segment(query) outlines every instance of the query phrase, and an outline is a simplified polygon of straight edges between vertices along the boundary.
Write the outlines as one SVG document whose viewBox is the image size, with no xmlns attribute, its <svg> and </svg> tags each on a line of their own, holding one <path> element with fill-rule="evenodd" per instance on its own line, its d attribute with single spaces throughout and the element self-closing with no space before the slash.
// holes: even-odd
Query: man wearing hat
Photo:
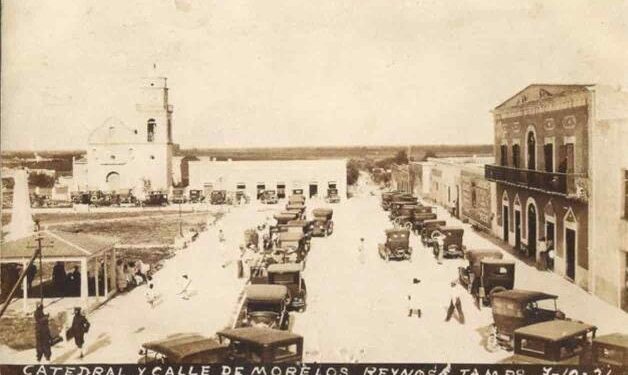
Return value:
<svg viewBox="0 0 628 375">
<path fill-rule="evenodd" d="M 51 355 L 51 351 L 52 337 L 49 326 L 49 315 L 44 313 L 43 309 L 43 305 L 39 304 L 34 314 L 35 324 L 36 352 L 36 356 L 38 363 L 43 357 L 46 361 L 50 361 Z"/>
<path fill-rule="evenodd" d="M 84 339 L 85 334 L 87 333 L 90 327 L 90 324 L 81 312 L 81 307 L 74 307 L 74 315 L 71 326 L 69 330 L 68 335 L 74 337 L 75 343 L 80 352 L 80 358 L 84 357 L 83 349 Z"/>
<path fill-rule="evenodd" d="M 419 293 L 419 289 L 418 285 L 421 281 L 417 278 L 413 278 L 409 290 L 408 289 L 407 301 L 408 317 L 412 317 L 415 313 L 419 319 L 423 313 L 419 307 L 419 302 L 420 298 Z"/>
</svg>

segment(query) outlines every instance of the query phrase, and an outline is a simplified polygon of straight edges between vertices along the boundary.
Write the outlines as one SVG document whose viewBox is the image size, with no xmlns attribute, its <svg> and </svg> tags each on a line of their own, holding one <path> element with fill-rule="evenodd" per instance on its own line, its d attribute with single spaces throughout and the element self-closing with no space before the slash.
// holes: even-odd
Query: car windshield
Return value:
<svg viewBox="0 0 628 375">
<path fill-rule="evenodd" d="M 515 317 L 523 318 L 523 314 L 521 309 L 518 304 L 508 299 L 494 298 L 492 302 L 492 309 L 494 314 Z"/>
<path fill-rule="evenodd" d="M 586 334 L 582 335 L 565 340 L 560 343 L 560 350 L 559 355 L 561 360 L 573 357 L 579 354 L 583 351 L 585 343 L 587 339 Z"/>
<path fill-rule="evenodd" d="M 274 348 L 274 358 L 278 360 L 286 359 L 291 357 L 297 355 L 298 351 L 298 348 L 296 342 L 295 344 L 289 345 L 284 345 Z"/>
<path fill-rule="evenodd" d="M 555 311 L 556 309 L 556 300 L 554 299 L 543 299 L 545 300 L 540 300 L 535 302 L 537 308 L 545 310 Z"/>
<path fill-rule="evenodd" d="M 297 283 L 299 278 L 297 273 L 277 273 L 271 275 L 272 280 L 274 284 L 288 285 L 289 284 L 295 284 Z"/>
<path fill-rule="evenodd" d="M 277 302 L 267 302 L 249 301 L 247 305 L 248 312 L 274 312 L 279 313 L 281 310 L 281 304 Z"/>
</svg>

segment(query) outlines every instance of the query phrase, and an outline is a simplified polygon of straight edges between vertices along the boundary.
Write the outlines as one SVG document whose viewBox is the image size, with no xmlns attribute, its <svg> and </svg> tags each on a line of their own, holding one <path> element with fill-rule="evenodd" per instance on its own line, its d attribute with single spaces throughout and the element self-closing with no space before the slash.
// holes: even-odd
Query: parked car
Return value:
<svg viewBox="0 0 628 375">
<path fill-rule="evenodd" d="M 151 341 L 143 344 L 139 354 L 141 356 L 137 363 L 147 365 L 172 364 L 189 364 L 220 363 L 224 361 L 228 358 L 228 346 L 219 342 L 216 339 L 204 337 L 197 334 L 176 334 L 160 340 Z"/>
<path fill-rule="evenodd" d="M 399 215 L 399 211 L 402 207 L 406 206 L 410 206 L 417 207 L 418 205 L 418 201 L 416 197 L 408 197 L 400 198 L 398 197 L 394 200 L 390 202 L 389 210 L 390 212 L 389 217 L 392 221 Z"/>
<path fill-rule="evenodd" d="M 202 194 L 202 190 L 190 190 L 189 193 L 189 202 L 192 203 L 200 203 L 204 201 L 206 199 L 205 198 Z"/>
<path fill-rule="evenodd" d="M 468 291 L 476 298 L 480 299 L 484 305 L 489 305 L 491 298 L 496 292 L 497 293 L 514 288 L 515 268 L 515 264 L 511 261 L 504 261 L 502 253 L 498 250 L 469 250 L 466 255 L 468 262 L 467 267 L 459 267 L 459 279 L 461 284 L 467 287 Z"/>
<path fill-rule="evenodd" d="M 151 365 L 172 364 L 203 364 L 226 363 L 251 364 L 301 363 L 303 352 L 303 336 L 283 331 L 260 328 L 247 327 L 245 328 L 227 329 L 217 332 L 217 339 L 209 338 L 194 334 L 177 334 L 162 340 L 153 341 L 143 344 L 140 353 L 139 364 Z"/>
<path fill-rule="evenodd" d="M 310 249 L 311 240 L 313 229 L 313 223 L 309 221 L 303 220 L 291 220 L 286 224 L 282 225 L 279 232 L 288 232 L 299 233 L 303 234 L 305 242 L 305 247 L 307 253 Z"/>
<path fill-rule="evenodd" d="M 340 198 L 337 188 L 328 188 L 327 190 L 327 194 L 325 198 L 325 201 L 329 203 L 339 203 L 341 199 Z"/>
<path fill-rule="evenodd" d="M 236 322 L 233 328 L 244 327 L 260 327 L 285 330 L 289 329 L 289 314 L 287 310 L 287 302 L 289 299 L 289 292 L 287 287 L 283 285 L 254 284 L 246 286 L 245 291 L 245 298 Z"/>
<path fill-rule="evenodd" d="M 265 190 L 262 194 L 261 199 L 262 203 L 267 204 L 277 204 L 278 202 L 278 198 L 275 190 Z"/>
<path fill-rule="evenodd" d="M 334 224 L 332 220 L 333 214 L 333 210 L 328 208 L 318 208 L 312 210 L 312 214 L 314 217 L 313 231 L 312 235 L 325 237 L 333 234 Z"/>
<path fill-rule="evenodd" d="M 305 196 L 303 195 L 302 190 L 298 190 L 301 191 L 301 193 L 300 194 L 296 194 L 296 193 L 288 197 L 288 203 L 299 203 L 303 205 L 305 204 Z M 297 190 L 293 190 L 296 191 L 298 191 Z"/>
<path fill-rule="evenodd" d="M 411 198 L 412 196 L 411 194 L 399 191 L 392 191 L 388 192 L 383 192 L 381 196 L 381 204 L 382 208 L 384 211 L 388 211 L 390 209 L 390 205 L 393 200 L 398 197 L 406 197 Z"/>
<path fill-rule="evenodd" d="M 513 333 L 519 328 L 542 322 L 554 320 L 561 320 L 565 319 L 565 314 L 557 308 L 557 296 L 537 291 L 514 289 L 510 290 L 494 293 L 491 298 L 493 320 L 497 333 L 497 340 L 500 345 L 511 350 L 514 344 Z"/>
<path fill-rule="evenodd" d="M 608 366 L 628 368 L 628 334 L 622 333 L 614 333 L 596 337 L 593 341 L 590 362 L 581 363 L 581 365 Z"/>
<path fill-rule="evenodd" d="M 464 256 L 465 247 L 463 245 L 463 239 L 464 229 L 457 227 L 441 227 L 432 233 L 432 238 L 433 240 L 431 244 L 435 257 L 439 251 L 439 246 L 437 241 L 435 241 L 436 236 L 444 236 L 443 243 L 444 248 L 443 251 L 443 256 L 446 258 L 455 258 Z"/>
<path fill-rule="evenodd" d="M 244 231 L 244 246 L 247 248 L 252 248 L 256 250 L 259 249 L 259 233 L 254 229 L 248 229 Z"/>
<path fill-rule="evenodd" d="M 424 220 L 422 228 L 420 233 L 421 237 L 422 244 L 426 247 L 430 247 L 433 241 L 432 236 L 433 232 L 441 228 L 442 227 L 446 227 L 446 220 Z"/>
<path fill-rule="evenodd" d="M 168 194 L 163 192 L 155 191 L 153 191 L 146 195 L 146 196 L 143 202 L 141 203 L 145 206 L 167 206 L 168 204 Z"/>
<path fill-rule="evenodd" d="M 210 204 L 215 205 L 222 205 L 227 203 L 227 194 L 226 190 L 212 190 L 210 194 Z"/>
<path fill-rule="evenodd" d="M 279 232 L 276 242 L 276 247 L 286 251 L 287 256 L 288 255 L 294 252 L 296 256 L 295 263 L 302 262 L 305 258 L 308 251 L 308 246 L 307 242 L 303 233 L 289 232 Z M 290 262 L 294 259 L 290 257 Z"/>
<path fill-rule="evenodd" d="M 305 311 L 307 304 L 306 298 L 307 294 L 305 281 L 302 276 L 302 264 L 298 263 L 285 263 L 283 264 L 273 264 L 268 267 L 267 272 L 268 284 L 279 285 L 285 285 L 289 291 L 289 298 L 288 307 L 290 310 Z"/>
<path fill-rule="evenodd" d="M 227 329 L 217 333 L 220 342 L 228 345 L 228 360 L 224 362 L 237 363 L 265 364 L 284 363 L 300 364 L 303 359 L 303 337 L 299 335 L 279 330 L 272 330 L 265 328 L 238 328 L 236 329 Z"/>
<path fill-rule="evenodd" d="M 305 205 L 301 203 L 289 202 L 285 207 L 287 212 L 293 212 L 297 214 L 299 219 L 304 219 L 305 217 L 305 213 L 306 207 Z"/>
<path fill-rule="evenodd" d="M 409 236 L 410 232 L 406 229 L 389 229 L 385 231 L 386 237 L 386 242 L 383 244 L 378 244 L 378 251 L 381 258 L 387 261 L 391 259 L 402 260 L 411 260 L 412 249 L 409 245 Z"/>
<path fill-rule="evenodd" d="M 515 364 L 547 364 L 576 365 L 583 361 L 581 357 L 589 354 L 597 328 L 595 326 L 580 322 L 565 320 L 554 320 L 534 324 L 518 328 L 514 333 L 514 354 L 500 362 Z"/>
</svg>

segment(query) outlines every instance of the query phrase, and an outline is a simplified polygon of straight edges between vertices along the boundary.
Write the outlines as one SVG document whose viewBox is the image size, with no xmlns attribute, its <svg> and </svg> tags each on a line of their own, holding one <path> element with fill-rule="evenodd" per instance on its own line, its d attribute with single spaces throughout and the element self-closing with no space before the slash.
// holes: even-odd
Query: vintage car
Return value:
<svg viewBox="0 0 628 375">
<path fill-rule="evenodd" d="M 219 205 L 226 204 L 227 202 L 227 192 L 224 190 L 215 190 L 210 193 L 210 204 L 215 205 Z"/>
<path fill-rule="evenodd" d="M 245 295 L 243 303 L 233 328 L 244 327 L 259 327 L 286 330 L 289 328 L 290 317 L 286 307 L 289 300 L 289 291 L 286 285 L 253 284 L 245 287 Z"/>
<path fill-rule="evenodd" d="M 314 217 L 313 231 L 312 234 L 314 236 L 320 236 L 324 237 L 333 234 L 334 224 L 332 220 L 333 214 L 333 210 L 328 208 L 317 208 L 312 210 L 312 214 Z"/>
<path fill-rule="evenodd" d="M 144 343 L 139 353 L 141 357 L 138 361 L 138 364 L 150 365 L 167 364 L 182 364 L 221 363 L 227 359 L 228 346 L 219 342 L 217 339 L 204 337 L 197 334 L 176 334 L 163 339 Z"/>
<path fill-rule="evenodd" d="M 397 198 L 390 202 L 389 211 L 390 211 L 389 218 L 393 221 L 395 217 L 397 217 L 401 208 L 405 206 L 411 206 L 415 207 L 419 206 L 418 202 L 416 197 L 404 197 L 403 199 Z"/>
<path fill-rule="evenodd" d="M 279 232 L 276 241 L 276 247 L 284 250 L 287 255 L 294 253 L 296 257 L 296 260 L 292 257 L 287 258 L 289 261 L 300 262 L 304 259 L 309 249 L 308 246 L 309 245 L 303 233 L 293 232 Z"/>
<path fill-rule="evenodd" d="M 305 247 L 306 251 L 310 251 L 311 239 L 313 231 L 313 223 L 309 221 L 303 220 L 291 220 L 286 224 L 280 225 L 280 232 L 288 232 L 299 233 L 303 234 L 305 241 Z"/>
<path fill-rule="evenodd" d="M 383 192 L 381 195 L 381 206 L 384 211 L 388 211 L 390 209 L 390 205 L 393 200 L 397 197 L 403 196 L 407 197 L 411 197 L 411 194 L 399 191 L 391 191 L 389 192 Z"/>
<path fill-rule="evenodd" d="M 585 323 L 567 320 L 552 320 L 521 327 L 514 331 L 514 354 L 500 362 L 515 364 L 544 364 L 577 365 L 582 361 L 581 356 L 585 356 L 590 353 L 592 342 L 595 337 L 596 327 Z"/>
<path fill-rule="evenodd" d="M 304 204 L 296 202 L 290 202 L 286 204 L 285 208 L 287 212 L 293 212 L 297 213 L 299 218 L 303 219 L 305 217 L 305 213 L 306 207 Z"/>
<path fill-rule="evenodd" d="M 167 206 L 168 204 L 168 194 L 164 192 L 156 191 L 152 191 L 146 195 L 144 200 L 142 203 L 143 206 Z"/>
<path fill-rule="evenodd" d="M 418 233 L 422 230 L 425 220 L 435 220 L 437 217 L 435 213 L 427 212 L 421 210 L 426 206 L 403 206 L 397 211 L 397 215 L 393 221 L 396 226 L 399 226 Z"/>
<path fill-rule="evenodd" d="M 614 333 L 596 337 L 593 341 L 590 359 L 590 362 L 581 362 L 581 365 L 606 366 L 619 367 L 628 368 L 628 334 L 622 333 Z"/>
<path fill-rule="evenodd" d="M 306 307 L 306 295 L 307 295 L 305 282 L 302 276 L 302 264 L 298 263 L 286 263 L 282 264 L 273 264 L 268 266 L 267 271 L 267 280 L 268 284 L 279 285 L 285 285 L 289 291 L 289 298 L 288 307 L 290 310 L 305 311 Z"/>
<path fill-rule="evenodd" d="M 386 242 L 383 244 L 378 244 L 378 251 L 381 258 L 387 261 L 391 259 L 402 260 L 411 260 L 412 249 L 409 245 L 409 238 L 410 232 L 406 229 L 389 229 L 385 231 L 386 237 Z"/>
<path fill-rule="evenodd" d="M 339 203 L 341 199 L 340 198 L 337 188 L 328 188 L 327 190 L 327 194 L 325 198 L 325 201 L 329 203 Z"/>
<path fill-rule="evenodd" d="M 271 238 L 277 233 L 283 230 L 285 230 L 284 226 L 289 222 L 298 218 L 298 214 L 294 212 L 283 211 L 283 212 L 273 215 L 273 217 L 276 221 L 276 224 L 273 226 L 269 226 L 269 235 Z"/>
<path fill-rule="evenodd" d="M 199 203 L 203 202 L 205 197 L 202 194 L 202 190 L 196 190 L 194 189 L 189 191 L 189 202 L 192 203 Z"/>
<path fill-rule="evenodd" d="M 77 204 L 88 204 L 90 203 L 90 199 L 91 197 L 89 192 L 80 192 L 76 193 L 72 193 L 72 203 Z"/>
<path fill-rule="evenodd" d="M 305 204 L 305 196 L 302 194 L 294 194 L 288 197 L 288 203 L 299 203 L 303 205 Z"/>
<path fill-rule="evenodd" d="M 455 258 L 464 256 L 465 247 L 462 245 L 463 239 L 464 229 L 457 227 L 441 227 L 432 233 L 432 241 L 431 246 L 432 246 L 434 255 L 437 256 L 439 251 L 439 246 L 438 241 L 436 241 L 437 236 L 443 237 L 443 257 L 448 258 Z"/>
<path fill-rule="evenodd" d="M 422 242 L 425 247 L 430 247 L 433 241 L 432 236 L 433 232 L 441 228 L 442 227 L 446 227 L 446 220 L 426 220 L 423 222 L 423 226 L 420 233 Z"/>
<path fill-rule="evenodd" d="M 220 343 L 227 345 L 229 347 L 227 363 L 274 364 L 286 363 L 295 364 L 301 364 L 303 357 L 303 337 L 299 335 L 283 331 L 265 328 L 240 328 L 223 330 L 217 333 Z"/>
<path fill-rule="evenodd" d="M 507 290 L 511 290 L 514 286 L 515 270 L 515 262 L 502 260 L 503 254 L 498 250 L 469 250 L 466 255 L 468 262 L 467 267 L 459 267 L 459 278 L 461 285 L 466 286 L 469 292 L 476 298 L 482 301 L 484 305 L 488 305 L 491 301 L 491 296 L 497 293 Z"/>
<path fill-rule="evenodd" d="M 557 309 L 557 296 L 542 292 L 527 290 L 514 289 L 495 293 L 491 297 L 492 313 L 497 335 L 498 342 L 501 346 L 511 349 L 513 346 L 513 334 L 516 329 L 533 324 L 553 320 L 561 320 L 565 319 L 565 314 Z"/>
<path fill-rule="evenodd" d="M 275 190 L 266 190 L 262 193 L 261 198 L 261 202 L 265 204 L 277 204 L 278 202 L 278 198 Z"/>
</svg>

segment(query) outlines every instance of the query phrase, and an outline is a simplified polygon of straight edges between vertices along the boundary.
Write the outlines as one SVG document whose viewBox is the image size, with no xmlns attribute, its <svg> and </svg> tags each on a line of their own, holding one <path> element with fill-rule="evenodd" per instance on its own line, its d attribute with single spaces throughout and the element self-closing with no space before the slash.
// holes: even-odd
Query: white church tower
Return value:
<svg viewBox="0 0 628 375">
<path fill-rule="evenodd" d="M 132 190 L 137 194 L 138 190 L 159 191 L 168 192 L 172 184 L 172 122 L 173 106 L 169 104 L 167 81 L 166 77 L 151 77 L 142 79 L 135 115 L 128 123 L 111 117 L 90 133 L 86 160 L 75 160 L 73 173 L 75 189 L 81 191 L 92 191 L 97 190 L 119 193 Z"/>
</svg>

